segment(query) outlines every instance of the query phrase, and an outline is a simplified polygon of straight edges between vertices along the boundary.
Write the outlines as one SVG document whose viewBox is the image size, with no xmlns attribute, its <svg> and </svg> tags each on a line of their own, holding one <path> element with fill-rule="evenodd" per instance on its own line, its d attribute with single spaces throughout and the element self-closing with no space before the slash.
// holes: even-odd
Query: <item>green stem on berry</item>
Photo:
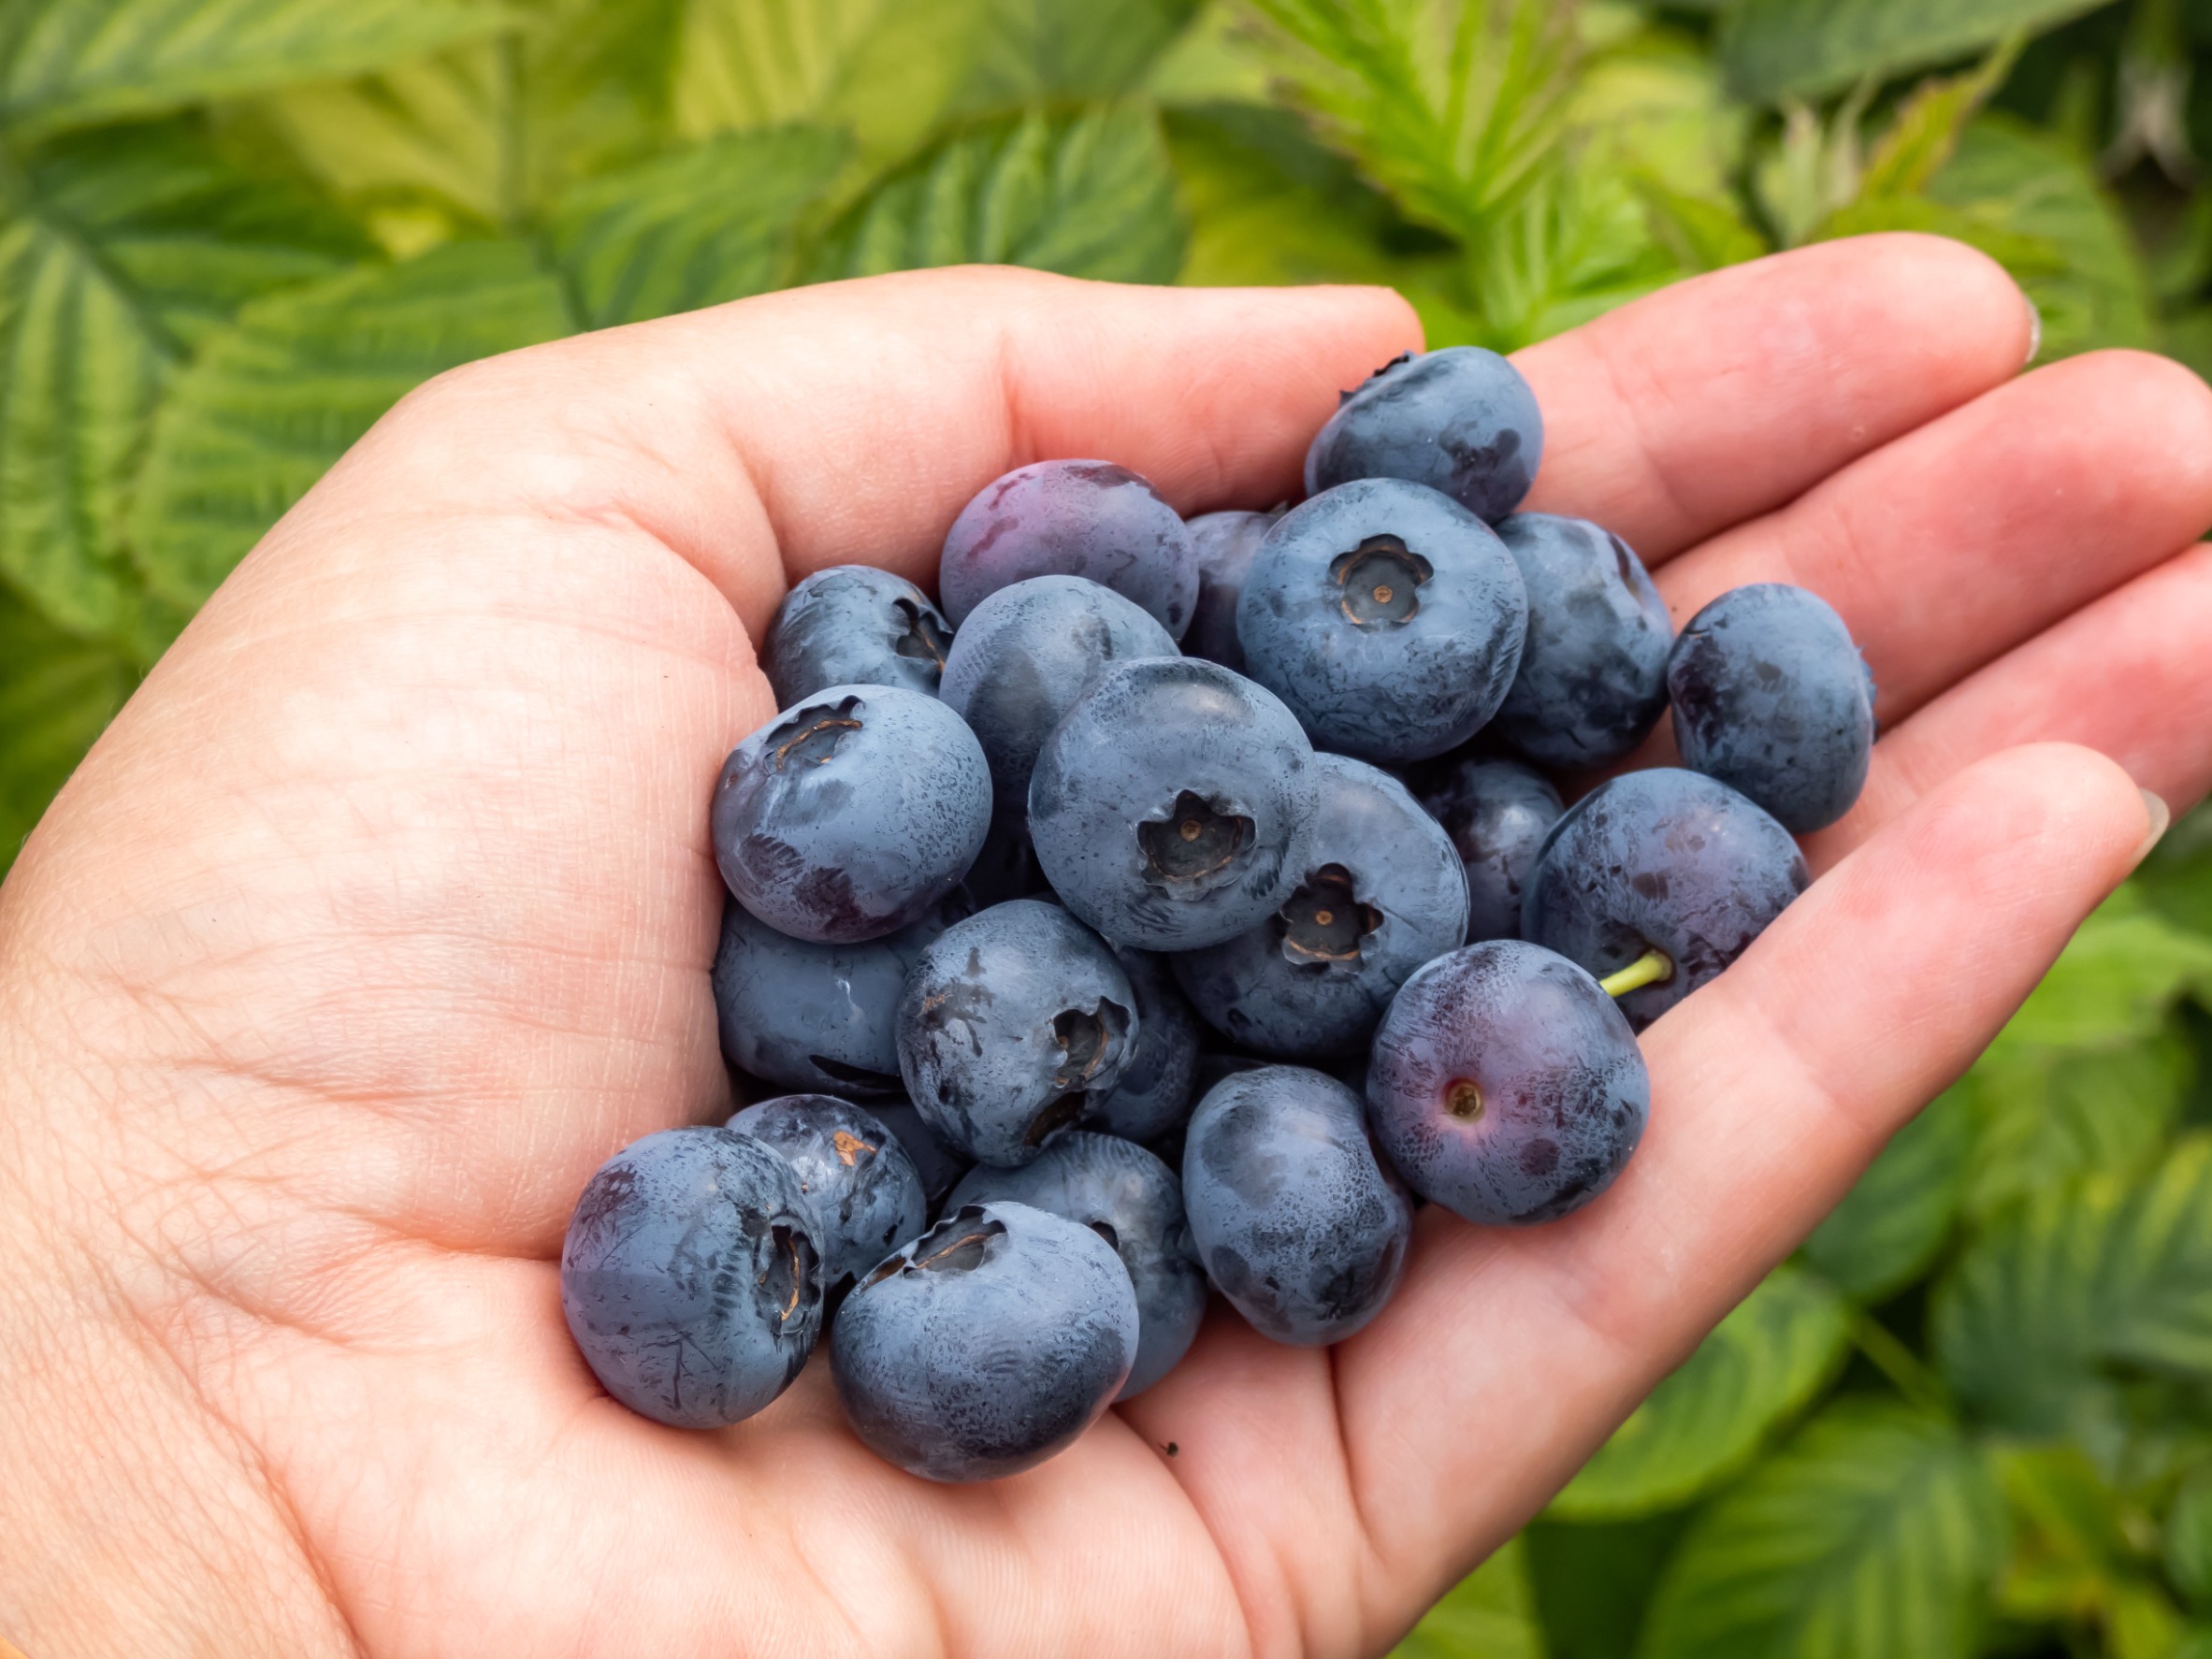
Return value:
<svg viewBox="0 0 2212 1659">
<path fill-rule="evenodd" d="M 1617 999 L 1643 987 L 1666 981 L 1672 976 L 1673 965 L 1670 958 L 1659 950 L 1651 949 L 1634 962 L 1617 972 L 1599 980 L 1600 987 L 1612 997 Z"/>
</svg>

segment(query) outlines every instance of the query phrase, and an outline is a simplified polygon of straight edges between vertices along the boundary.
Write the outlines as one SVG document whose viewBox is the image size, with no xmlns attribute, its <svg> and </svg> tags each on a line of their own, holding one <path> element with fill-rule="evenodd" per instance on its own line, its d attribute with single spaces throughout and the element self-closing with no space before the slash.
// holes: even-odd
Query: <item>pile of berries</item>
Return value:
<svg viewBox="0 0 2212 1659">
<path fill-rule="evenodd" d="M 761 656 L 782 714 L 737 745 L 713 795 L 711 837 L 730 897 L 713 975 L 725 1054 L 754 1099 L 725 1126 L 675 1129 L 635 1142 L 594 1175 L 574 1211 L 561 1266 L 569 1328 L 612 1395 L 660 1422 L 706 1429 L 758 1412 L 796 1377 L 826 1325 L 833 1381 L 858 1436 L 898 1466 L 939 1481 L 984 1479 L 1034 1465 L 1177 1364 L 1196 1335 L 1211 1286 L 1265 1336 L 1298 1346 L 1337 1342 L 1374 1319 L 1399 1283 L 1420 1200 L 1486 1226 L 1541 1223 L 1580 1208 L 1618 1176 L 1646 1125 L 1650 1086 L 1634 1032 L 1725 969 L 1809 882 L 1794 836 L 1842 816 L 1864 784 L 1873 735 L 1872 682 L 1841 619 L 1806 590 L 1765 584 L 1723 594 L 1676 635 L 1648 572 L 1619 537 L 1580 519 L 1517 511 L 1540 456 L 1541 419 L 1527 383 L 1495 353 L 1457 348 L 1398 360 L 1350 395 L 1310 446 L 1302 505 L 1181 520 L 1141 477 L 1104 461 L 1046 461 L 997 479 L 961 511 L 945 540 L 937 605 L 904 579 L 857 565 L 818 571 L 787 597 Z M 1565 807 L 1549 772 L 1586 781 L 1636 751 L 1670 706 L 1683 766 L 1621 772 Z"/>
</svg>

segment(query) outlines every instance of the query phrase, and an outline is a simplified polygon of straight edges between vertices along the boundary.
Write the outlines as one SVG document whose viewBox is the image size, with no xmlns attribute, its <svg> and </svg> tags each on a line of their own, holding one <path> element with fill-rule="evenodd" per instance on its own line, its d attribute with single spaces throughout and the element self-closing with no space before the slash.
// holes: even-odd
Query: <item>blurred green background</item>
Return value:
<svg viewBox="0 0 2212 1659">
<path fill-rule="evenodd" d="M 1739 0 L 1671 6 L 1496 0 L 4 0 L 0 4 L 0 858 L 7 858 L 138 676 L 261 532 L 401 393 L 443 368 L 499 350 L 830 276 L 982 259 L 1144 282 L 1391 281 L 1422 309 L 1432 342 L 1520 346 L 1684 275 L 1819 238 L 1901 225 L 1959 236 L 2004 261 L 2042 307 L 2045 356 L 2131 344 L 2212 365 L 2212 0 Z M 2212 1659 L 2212 821 L 2196 818 L 2095 919 L 1973 1073 L 1898 1138 L 1845 1205 L 1663 1385 L 1537 1522 L 1439 1607 L 1403 1652 L 1488 1659 L 1901 1659 L 1981 1653 Z"/>
</svg>

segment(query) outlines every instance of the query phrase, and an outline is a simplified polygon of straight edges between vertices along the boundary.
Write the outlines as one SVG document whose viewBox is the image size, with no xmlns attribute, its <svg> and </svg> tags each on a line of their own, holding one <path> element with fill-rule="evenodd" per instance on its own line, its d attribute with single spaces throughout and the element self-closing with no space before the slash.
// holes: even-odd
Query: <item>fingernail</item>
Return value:
<svg viewBox="0 0 2212 1659">
<path fill-rule="evenodd" d="M 2147 789 L 2139 789 L 2145 804 L 2148 829 L 2134 855 L 2134 863 L 2138 865 L 2154 849 L 2168 829 L 2171 821 L 2170 808 L 2161 797 Z"/>
<path fill-rule="evenodd" d="M 2033 300 L 2023 293 L 2022 297 L 2029 312 L 2031 326 L 2029 343 L 2023 365 L 2031 364 L 2039 353 L 2043 338 L 2043 322 L 2040 310 Z"/>
</svg>

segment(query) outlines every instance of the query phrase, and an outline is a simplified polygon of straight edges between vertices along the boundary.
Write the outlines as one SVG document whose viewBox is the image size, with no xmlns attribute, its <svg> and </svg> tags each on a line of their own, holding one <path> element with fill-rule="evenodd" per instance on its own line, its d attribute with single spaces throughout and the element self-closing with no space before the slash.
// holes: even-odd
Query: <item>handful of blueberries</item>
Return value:
<svg viewBox="0 0 2212 1659">
<path fill-rule="evenodd" d="M 1377 1316 L 1401 1278 L 1417 1199 L 1488 1226 L 1551 1221 L 1603 1192 L 1639 1144 L 1650 1091 L 1635 1032 L 1730 964 L 1810 880 L 1793 836 L 1841 817 L 1864 784 L 1873 735 L 1872 682 L 1837 613 L 1805 589 L 1766 584 L 1724 593 L 1676 636 L 1648 572 L 1621 539 L 1584 520 L 1517 511 L 1540 457 L 1541 420 L 1529 386 L 1503 357 L 1467 347 L 1398 359 L 1347 397 L 1308 451 L 1302 505 L 1181 520 L 1139 476 L 1102 461 L 1048 461 L 1006 473 L 968 503 L 946 537 L 937 605 L 910 582 L 865 566 L 822 570 L 788 594 L 762 658 L 782 712 L 731 753 L 712 801 L 712 844 L 731 895 L 713 976 L 725 1056 L 764 1099 L 728 1122 L 650 1134 L 614 1156 L 587 1183 L 567 1234 L 560 1282 L 571 1332 L 612 1395 L 662 1423 L 716 1428 L 762 1409 L 797 1376 L 826 1324 L 833 1378 L 854 1432 L 888 1461 L 936 1481 L 984 1479 L 1027 1468 L 1068 1445 L 1112 1403 L 1157 1383 L 1193 1344 L 1212 1286 L 1266 1337 L 1308 1347 L 1340 1341 Z M 1622 772 L 1564 807 L 1547 771 L 1586 777 L 1629 756 L 1670 705 L 1683 766 Z"/>
</svg>

